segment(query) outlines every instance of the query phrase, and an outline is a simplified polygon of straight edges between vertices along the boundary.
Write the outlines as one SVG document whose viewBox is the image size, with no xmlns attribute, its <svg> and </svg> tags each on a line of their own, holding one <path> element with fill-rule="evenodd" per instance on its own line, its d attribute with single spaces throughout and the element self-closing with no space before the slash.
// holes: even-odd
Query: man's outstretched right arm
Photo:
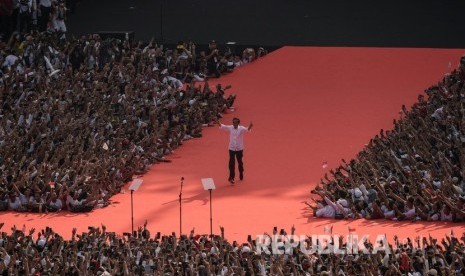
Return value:
<svg viewBox="0 0 465 276">
<path fill-rule="evenodd" d="M 253 123 L 251 122 L 248 127 L 247 129 L 249 132 L 252 128 L 253 126 Z"/>
<path fill-rule="evenodd" d="M 216 121 L 219 126 L 220 129 L 225 129 L 226 127 L 226 125 L 223 125 L 220 121 L 219 119 Z"/>
</svg>

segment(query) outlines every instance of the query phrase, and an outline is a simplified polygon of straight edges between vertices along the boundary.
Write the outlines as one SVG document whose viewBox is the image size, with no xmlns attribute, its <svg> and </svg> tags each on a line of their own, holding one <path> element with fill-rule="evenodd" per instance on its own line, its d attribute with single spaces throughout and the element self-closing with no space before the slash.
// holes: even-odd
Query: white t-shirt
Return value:
<svg viewBox="0 0 465 276">
<path fill-rule="evenodd" d="M 335 210 L 332 206 L 328 205 L 325 206 L 316 210 L 316 215 L 317 217 L 330 218 L 334 218 L 335 216 L 336 211 Z"/>
<path fill-rule="evenodd" d="M 27 3 L 23 4 L 21 4 L 21 1 L 18 1 L 20 6 L 19 5 L 20 9 L 20 13 L 24 13 L 25 12 L 30 11 L 30 10 L 32 6 L 32 0 L 27 0 Z"/>
<path fill-rule="evenodd" d="M 3 258 L 3 259 L 4 264 L 7 268 L 9 264 L 11 259 L 10 255 L 6 254 Z"/>
<path fill-rule="evenodd" d="M 181 89 L 183 85 L 183 84 L 179 79 L 169 76 L 167 76 L 161 81 L 165 84 L 171 85 L 173 87 L 177 89 Z"/>
<path fill-rule="evenodd" d="M 407 219 L 410 219 L 414 218 L 416 213 L 414 205 L 412 208 L 410 208 L 406 206 L 405 205 L 404 212 L 405 210 L 404 214 Z"/>
<path fill-rule="evenodd" d="M 8 55 L 5 59 L 4 64 L 3 62 L 3 66 L 5 66 L 9 67 L 15 64 L 17 59 L 18 59 L 18 57 L 14 55 Z"/>
<path fill-rule="evenodd" d="M 49 204 L 50 207 L 53 207 L 61 210 L 62 208 L 62 201 L 60 199 L 56 199 L 56 201 L 55 202 L 51 201 Z"/>
<path fill-rule="evenodd" d="M 452 212 L 451 212 L 447 215 L 442 209 L 441 212 L 441 221 L 452 221 Z"/>
<path fill-rule="evenodd" d="M 51 7 L 51 0 L 40 0 L 40 5 L 46 7 Z"/>
<path fill-rule="evenodd" d="M 19 197 L 15 197 L 15 200 L 14 201 L 8 200 L 9 208 L 12 210 L 16 210 L 20 208 L 22 206 Z"/>
<path fill-rule="evenodd" d="M 439 120 L 439 118 L 440 120 L 444 112 L 443 111 L 443 107 L 436 109 L 434 113 L 430 116 L 432 117 Z"/>
<path fill-rule="evenodd" d="M 236 151 L 240 151 L 244 149 L 243 134 L 249 132 L 248 128 L 247 128 L 243 126 L 238 126 L 237 130 L 233 125 L 225 125 L 221 124 L 220 129 L 226 130 L 230 133 L 230 137 L 229 150 Z"/>
<path fill-rule="evenodd" d="M 25 195 L 21 193 L 19 196 L 19 198 L 21 202 L 22 205 L 26 205 L 28 204 L 28 200 L 26 196 Z"/>
</svg>

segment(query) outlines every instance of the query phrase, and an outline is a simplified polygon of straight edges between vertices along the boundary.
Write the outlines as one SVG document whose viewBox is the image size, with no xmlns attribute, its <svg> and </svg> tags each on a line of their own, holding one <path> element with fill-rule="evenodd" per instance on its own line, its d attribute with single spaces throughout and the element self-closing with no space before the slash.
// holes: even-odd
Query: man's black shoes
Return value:
<svg viewBox="0 0 465 276">
<path fill-rule="evenodd" d="M 240 173 L 240 179 L 242 182 L 243 178 L 244 178 L 242 173 Z"/>
<path fill-rule="evenodd" d="M 235 183 L 234 178 L 229 178 L 228 181 L 232 184 L 234 184 Z"/>
</svg>

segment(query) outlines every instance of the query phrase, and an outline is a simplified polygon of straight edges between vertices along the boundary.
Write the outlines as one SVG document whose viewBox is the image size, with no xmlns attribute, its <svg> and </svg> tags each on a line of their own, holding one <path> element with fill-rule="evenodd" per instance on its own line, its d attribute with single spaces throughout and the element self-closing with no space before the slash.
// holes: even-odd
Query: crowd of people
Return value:
<svg viewBox="0 0 465 276">
<path fill-rule="evenodd" d="M 401 241 L 395 236 L 392 244 L 387 242 L 383 245 L 386 250 L 375 250 L 380 245 L 372 241 L 364 241 L 365 251 L 350 251 L 346 254 L 333 254 L 336 244 L 343 249 L 350 247 L 350 237 L 330 238 L 324 243 L 320 243 L 309 234 L 298 246 L 289 246 L 295 242 L 290 237 L 296 232 L 293 226 L 289 235 L 283 230 L 278 233 L 275 228 L 271 234 L 264 233 L 263 237 L 276 240 L 280 243 L 273 251 L 269 245 L 266 251 L 261 240 L 250 237 L 246 243 L 231 242 L 224 238 L 224 228 L 220 226 L 221 234 L 210 236 L 196 234 L 193 229 L 189 235 L 176 236 L 175 232 L 170 235 L 153 234 L 145 226 L 132 233 L 117 234 L 108 231 L 104 225 L 100 227 L 89 227 L 88 231 L 80 233 L 73 229 L 71 239 L 67 240 L 48 227 L 42 231 L 12 228 L 10 233 L 2 232 L 0 239 L 0 275 L 172 275 L 340 275 L 410 275 L 414 276 L 433 275 L 465 275 L 465 236 L 457 237 L 452 232 L 439 242 L 432 237 Z"/>
<path fill-rule="evenodd" d="M 126 40 L 110 39 L 102 40 L 99 35 L 86 35 L 76 39 L 65 39 L 55 32 L 31 32 L 27 34 L 14 33 L 8 42 L 0 45 L 0 210 L 47 212 L 67 209 L 77 213 L 108 205 L 108 199 L 136 175 L 145 173 L 153 163 L 170 161 L 164 157 L 174 151 L 185 140 L 201 136 L 201 128 L 212 124 L 233 105 L 236 95 L 224 93 L 231 86 L 210 88 L 206 79 L 221 75 L 264 54 L 264 50 L 244 50 L 243 57 L 238 58 L 229 51 L 218 51 L 215 41 L 210 42 L 208 51 L 198 51 L 195 44 L 180 42 L 175 49 L 167 49 L 152 42 L 145 44 Z M 195 85 L 201 81 L 206 85 Z"/>
<path fill-rule="evenodd" d="M 465 87 L 465 55 L 460 61 L 458 68 L 445 76 L 443 80 L 425 91 L 426 97 L 420 94 L 417 101 L 410 110 L 403 106 L 400 119 L 394 121 L 392 130 L 381 130 L 358 155 L 356 159 L 347 162 L 342 159 L 342 165 L 330 172 L 312 192 L 320 198 L 312 198 L 313 202 L 306 203 L 314 209 L 314 215 L 318 217 L 341 218 L 354 218 L 402 220 L 446 221 L 461 222 L 465 221 Z"/>
<path fill-rule="evenodd" d="M 64 0 L 2 0 L 0 3 L 0 40 L 7 40 L 13 32 L 27 33 L 34 30 L 35 31 L 43 32 L 49 30 L 60 32 L 60 36 L 64 36 L 67 32 L 65 20 L 66 21 L 68 10 L 74 11 L 76 2 L 76 0 L 69 0 L 65 2 Z"/>
<path fill-rule="evenodd" d="M 149 170 L 154 163 L 169 162 L 168 155 L 187 140 L 201 136 L 202 128 L 212 126 L 223 113 L 234 106 L 235 95 L 225 93 L 230 86 L 218 85 L 212 90 L 207 79 L 218 77 L 267 54 L 266 50 L 247 48 L 238 55 L 229 49 L 220 50 L 215 41 L 211 41 L 206 50 L 200 52 L 195 43 L 180 41 L 174 49 L 168 49 L 153 42 L 146 44 L 129 40 L 103 39 L 98 35 L 86 35 L 70 39 L 66 37 L 66 10 L 64 2 L 45 0 L 11 1 L 0 1 L 0 33 L 3 39 L 0 46 L 0 209 L 24 212 L 56 212 L 64 209 L 74 212 L 85 212 L 108 205 L 111 196 L 120 192 L 124 184 Z M 430 237 L 402 243 L 397 239 L 389 247 L 393 253 L 373 252 L 373 244 L 366 242 L 371 253 L 341 254 L 307 254 L 297 247 L 280 254 L 258 252 L 257 241 L 249 237 L 247 243 L 230 242 L 225 239 L 223 227 L 219 236 L 196 235 L 194 231 L 187 235 L 153 236 L 145 226 L 121 236 L 102 227 L 91 227 L 80 235 L 74 229 L 71 240 L 66 240 L 50 228 L 39 231 L 12 228 L 10 233 L 2 232 L 0 239 L 0 274 L 5 275 L 286 275 L 396 275 L 410 273 L 414 275 L 464 275 L 465 236 L 458 238 L 452 234 L 439 242 Z M 465 222 L 465 56 L 458 68 L 445 76 L 443 80 L 425 91 L 409 111 L 403 105 L 400 120 L 394 120 L 393 130 L 381 130 L 356 157 L 331 171 L 311 193 L 320 196 L 309 203 L 317 217 Z M 289 242 L 285 231 L 278 232 L 274 228 L 272 236 L 285 243 Z M 304 241 L 308 247 L 315 243 L 310 236 Z M 340 240 L 338 244 L 347 247 L 347 241 Z"/>
</svg>

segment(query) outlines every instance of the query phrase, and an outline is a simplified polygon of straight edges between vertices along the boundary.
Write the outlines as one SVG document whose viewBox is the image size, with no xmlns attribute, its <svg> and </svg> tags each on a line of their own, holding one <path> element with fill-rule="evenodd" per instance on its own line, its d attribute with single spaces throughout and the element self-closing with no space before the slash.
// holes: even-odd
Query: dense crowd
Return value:
<svg viewBox="0 0 465 276">
<path fill-rule="evenodd" d="M 392 130 L 381 130 L 358 155 L 356 159 L 347 162 L 342 159 L 342 165 L 331 171 L 311 193 L 321 196 L 307 204 L 314 209 L 314 215 L 318 217 L 343 218 L 354 218 L 404 220 L 447 221 L 461 222 L 465 221 L 465 78 L 465 55 L 460 61 L 458 68 L 445 76 L 443 80 L 425 91 L 426 95 L 419 95 L 418 100 L 409 111 L 403 105 L 400 119 L 393 122 L 394 126 Z"/>
<path fill-rule="evenodd" d="M 337 241 L 331 238 L 324 243 L 319 243 L 308 234 L 299 246 L 289 246 L 294 243 L 284 230 L 278 233 L 275 228 L 271 235 L 264 233 L 263 237 L 278 241 L 274 251 L 270 245 L 266 251 L 261 240 L 249 237 L 246 243 L 229 242 L 224 236 L 224 230 L 221 226 L 221 235 L 208 236 L 196 234 L 193 229 L 189 235 L 153 235 L 145 226 L 132 233 L 124 233 L 120 235 L 108 231 L 103 224 L 101 228 L 91 226 L 87 232 L 78 233 L 73 228 L 71 240 L 66 240 L 49 227 L 40 231 L 12 228 L 10 233 L 2 232 L 0 240 L 0 275 L 7 275 L 240 275 L 408 275 L 418 276 L 427 275 L 464 275 L 465 236 L 457 237 L 452 232 L 439 242 L 432 237 L 424 238 L 417 237 L 413 240 L 408 239 L 402 242 L 395 236 L 393 244 L 385 243 L 385 250 L 375 250 L 380 245 L 368 240 L 364 241 L 365 251 L 354 251 L 347 254 L 334 254 L 334 247 L 338 244 L 343 250 L 349 248 L 349 238 L 340 237 Z M 294 234 L 296 229 L 292 228 L 290 234 Z"/>
<path fill-rule="evenodd" d="M 13 32 L 27 33 L 34 30 L 35 31 L 43 32 L 48 30 L 52 30 L 60 33 L 60 36 L 64 37 L 67 31 L 65 23 L 68 11 L 74 12 L 75 8 L 76 0 L 69 0 L 65 2 L 64 0 L 2 0 L 0 3 L 0 40 L 5 40 L 9 38 Z"/>
<path fill-rule="evenodd" d="M 219 116 L 233 106 L 235 94 L 225 95 L 230 86 L 223 87 L 219 83 L 212 91 L 206 81 L 210 77 L 217 77 L 264 54 L 264 50 L 245 49 L 241 57 L 234 56 L 229 50 L 219 52 L 215 41 L 210 42 L 208 51 L 197 51 L 194 42 L 180 42 L 175 49 L 166 49 L 151 42 L 145 45 L 127 40 L 108 39 L 103 41 L 98 35 L 87 35 L 76 39 L 66 40 L 55 32 L 33 32 L 24 35 L 14 33 L 8 43 L 0 45 L 0 210 L 32 211 L 37 212 L 66 209 L 76 212 L 88 211 L 96 207 L 105 206 L 112 195 L 119 192 L 123 184 L 131 180 L 134 176 L 146 172 L 153 163 L 170 161 L 165 158 L 187 139 L 201 136 L 201 129 L 215 122 Z M 196 85 L 199 81 L 204 82 L 205 86 Z"/>
<path fill-rule="evenodd" d="M 146 44 L 126 40 L 102 39 L 97 35 L 86 35 L 76 39 L 66 38 L 66 9 L 63 1 L 2 1 L 0 8 L 0 33 L 11 38 L 0 47 L 0 210 L 53 212 L 65 209 L 75 212 L 84 212 L 107 205 L 111 196 L 121 191 L 123 185 L 159 162 L 169 162 L 168 156 L 186 140 L 201 136 L 202 127 L 211 126 L 224 112 L 233 107 L 235 94 L 226 95 L 227 87 L 218 84 L 213 91 L 208 84 L 208 78 L 217 77 L 266 54 L 266 50 L 248 48 L 237 55 L 227 48 L 221 51 L 213 40 L 205 51 L 199 51 L 194 43 L 180 41 L 174 49 L 168 49 L 153 42 Z M 307 253 L 298 247 L 284 250 L 283 254 L 260 252 L 258 241 L 249 236 L 247 244 L 225 240 L 223 227 L 219 236 L 197 235 L 193 229 L 189 235 L 154 235 L 144 226 L 134 233 L 125 233 L 121 236 L 102 227 L 92 227 L 79 235 L 74 228 L 71 240 L 66 240 L 49 228 L 38 231 L 12 228 L 10 233 L 2 232 L 0 239 L 0 274 L 9 275 L 399 275 L 464 275 L 465 236 L 458 238 L 452 233 L 440 242 L 432 238 L 416 238 L 402 243 L 395 237 L 395 244 L 388 245 L 391 255 L 383 251 L 374 252 L 375 245 L 367 241 L 368 253 L 340 254 Z M 403 105 L 400 120 L 394 120 L 393 130 L 381 130 L 355 158 L 331 171 L 312 192 L 320 197 L 309 203 L 317 217 L 444 221 L 465 222 L 465 56 L 457 69 L 446 75 L 442 81 L 427 90 L 409 110 Z M 284 244 L 292 243 L 284 230 L 273 229 L 272 235 L 263 234 Z M 348 248 L 347 240 L 342 239 L 318 245 L 328 250 L 337 242 L 341 248 Z M 307 248 L 316 244 L 310 235 L 303 242 Z"/>
</svg>

